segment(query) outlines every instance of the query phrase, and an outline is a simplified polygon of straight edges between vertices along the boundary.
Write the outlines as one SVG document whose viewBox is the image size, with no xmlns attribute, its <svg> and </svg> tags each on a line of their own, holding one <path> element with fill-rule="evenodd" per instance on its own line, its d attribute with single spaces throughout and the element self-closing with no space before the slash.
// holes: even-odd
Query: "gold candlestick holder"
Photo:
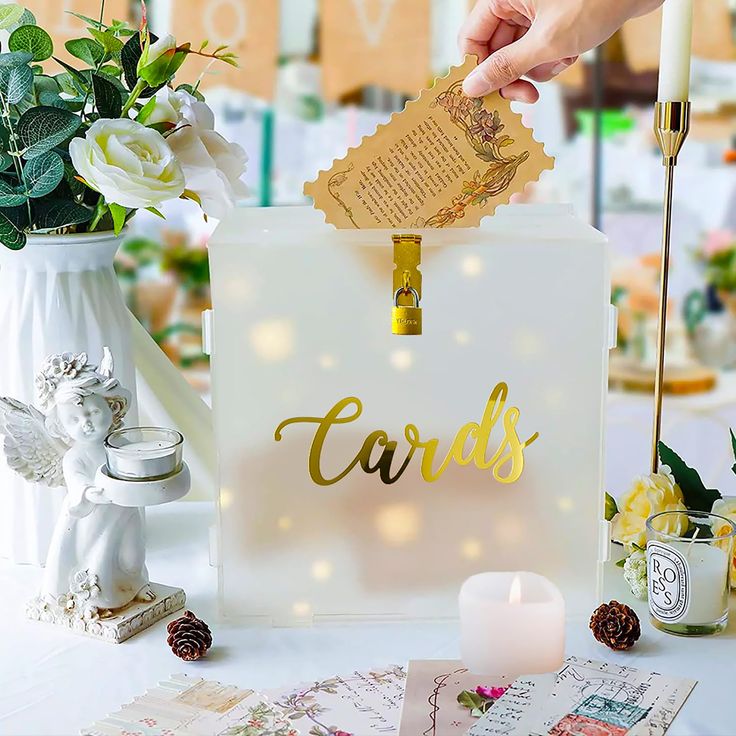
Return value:
<svg viewBox="0 0 736 736">
<path fill-rule="evenodd" d="M 666 170 L 663 221 L 663 230 L 660 275 L 659 310 L 655 383 L 653 432 L 651 454 L 651 468 L 653 473 L 657 472 L 659 467 L 659 458 L 658 447 L 661 434 L 667 316 L 668 292 L 673 204 L 674 173 L 679 154 L 689 133 L 691 102 L 656 102 L 654 131 L 663 156 L 663 164 Z"/>
</svg>

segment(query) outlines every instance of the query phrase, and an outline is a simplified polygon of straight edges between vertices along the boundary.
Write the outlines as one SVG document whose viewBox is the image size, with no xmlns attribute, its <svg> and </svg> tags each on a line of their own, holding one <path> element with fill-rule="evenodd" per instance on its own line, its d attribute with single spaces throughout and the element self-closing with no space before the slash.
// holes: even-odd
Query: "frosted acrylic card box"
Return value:
<svg viewBox="0 0 736 736">
<path fill-rule="evenodd" d="M 600 518 L 603 512 L 603 433 L 611 313 L 607 248 L 604 236 L 576 219 L 567 207 L 516 205 L 502 208 L 477 229 L 424 230 L 422 254 L 424 335 L 400 338 L 391 333 L 393 248 L 390 230 L 334 230 L 311 208 L 242 209 L 221 224 L 210 243 L 213 295 L 213 405 L 220 464 L 219 562 L 222 615 L 279 626 L 332 619 L 455 618 L 459 587 L 466 577 L 484 570 L 528 570 L 546 575 L 562 588 L 570 614 L 587 615 L 597 598 Z"/>
</svg>

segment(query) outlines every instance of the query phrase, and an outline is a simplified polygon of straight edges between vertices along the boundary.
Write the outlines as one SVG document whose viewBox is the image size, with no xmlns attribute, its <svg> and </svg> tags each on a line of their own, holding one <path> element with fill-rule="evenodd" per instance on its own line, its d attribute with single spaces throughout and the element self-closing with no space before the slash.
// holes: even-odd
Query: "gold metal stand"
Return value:
<svg viewBox="0 0 736 736">
<path fill-rule="evenodd" d="M 674 172 L 678 156 L 690 130 L 690 102 L 658 102 L 656 105 L 654 130 L 663 155 L 663 164 L 666 170 L 663 221 L 663 232 L 660 275 L 659 319 L 658 323 L 657 362 L 655 378 L 654 397 L 655 401 L 651 455 L 651 468 L 653 473 L 657 472 L 659 467 L 658 447 L 661 434 L 663 389 L 664 383 L 668 290 L 672 221 Z"/>
</svg>

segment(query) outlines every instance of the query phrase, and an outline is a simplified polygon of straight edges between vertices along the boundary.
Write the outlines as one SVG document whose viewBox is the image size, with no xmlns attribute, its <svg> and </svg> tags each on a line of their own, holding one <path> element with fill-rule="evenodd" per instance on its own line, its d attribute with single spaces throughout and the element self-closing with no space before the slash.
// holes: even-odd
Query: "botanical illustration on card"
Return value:
<svg viewBox="0 0 736 736">
<path fill-rule="evenodd" d="M 306 736 L 369 736 L 373 734 L 394 734 L 398 724 L 406 675 L 404 668 L 399 665 L 367 672 L 357 672 L 345 677 L 337 676 L 299 686 L 285 691 L 268 693 L 274 705 L 283 712 L 288 720 Z"/>
<path fill-rule="evenodd" d="M 467 98 L 462 91 L 463 80 L 477 64 L 475 57 L 468 57 L 463 65 L 453 68 L 448 76 L 439 80 L 377 131 L 305 187 L 305 193 L 313 198 L 316 207 L 325 213 L 326 221 L 341 229 L 370 229 L 473 227 L 539 178 L 542 172 L 552 168 L 554 161 L 523 123 L 520 115 L 511 110 L 510 103 L 496 93 L 482 99 Z"/>
</svg>

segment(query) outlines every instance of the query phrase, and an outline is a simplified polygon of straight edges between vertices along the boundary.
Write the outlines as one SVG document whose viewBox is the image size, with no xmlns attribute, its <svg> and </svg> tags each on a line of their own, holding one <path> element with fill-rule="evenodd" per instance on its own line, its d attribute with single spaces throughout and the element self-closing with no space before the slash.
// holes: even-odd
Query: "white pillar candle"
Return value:
<svg viewBox="0 0 736 736">
<path fill-rule="evenodd" d="M 658 102 L 685 101 L 689 99 L 693 27 L 693 0 L 665 0 L 663 8 L 662 39 L 660 62 Z"/>
<path fill-rule="evenodd" d="M 563 664 L 565 641 L 565 604 L 559 589 L 543 576 L 527 572 L 482 573 L 472 577 L 463 584 L 459 599 L 461 626 L 461 653 L 464 664 L 471 672 L 481 675 L 504 675 L 515 677 L 524 674 L 538 674 L 556 671 Z"/>
</svg>

